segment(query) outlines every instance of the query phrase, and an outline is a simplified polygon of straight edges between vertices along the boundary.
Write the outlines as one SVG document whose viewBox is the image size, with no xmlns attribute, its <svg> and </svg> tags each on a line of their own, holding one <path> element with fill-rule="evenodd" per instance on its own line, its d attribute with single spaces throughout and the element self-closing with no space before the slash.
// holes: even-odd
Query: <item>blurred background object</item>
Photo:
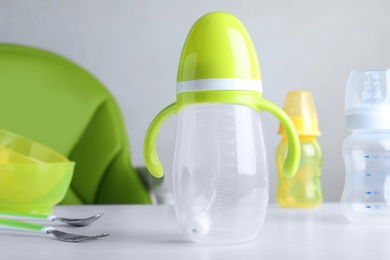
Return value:
<svg viewBox="0 0 390 260">
<path fill-rule="evenodd" d="M 3 99 L 0 103 L 1 118 L 0 123 L 0 128 L 6 129 L 47 146 L 76 163 L 73 177 L 67 173 L 69 167 L 62 169 L 62 175 L 68 176 L 68 181 L 66 187 L 62 189 L 67 194 L 58 197 L 55 203 L 74 204 L 137 204 L 152 203 L 147 188 L 140 175 L 131 163 L 128 140 L 121 112 L 115 100 L 103 85 L 92 75 L 74 63 L 65 58 L 44 50 L 20 45 L 0 44 L 0 77 L 1 95 Z M 30 182 L 36 181 L 51 183 L 45 178 L 55 179 L 54 170 L 31 169 L 34 165 L 29 165 L 30 173 L 38 179 L 32 177 Z M 12 190 L 20 186 L 18 178 L 25 179 L 25 175 L 20 175 L 13 183 L 6 186 Z M 7 167 L 13 165 L 6 163 L 0 171 L 1 176 L 7 176 L 10 172 Z M 34 206 L 44 203 L 38 199 L 34 199 Z M 45 202 L 47 208 L 55 202 Z M 43 187 L 35 186 L 33 188 L 43 191 Z M 38 147 L 31 147 L 37 153 Z M 30 146 L 33 142 L 24 142 Z M 2 140 L 1 145 L 8 144 Z M 51 192 L 50 189 L 41 195 Z M 11 177 L 16 177 L 11 173 Z"/>
<path fill-rule="evenodd" d="M 285 160 L 288 148 L 287 138 L 284 127 L 280 125 L 278 134 L 283 137 L 279 144 L 276 151 L 276 162 L 278 173 L 278 177 L 277 200 L 280 206 L 285 207 L 315 207 L 320 206 L 323 200 L 321 179 L 322 165 L 322 150 L 317 138 L 320 134 L 318 122 L 318 118 L 313 98 L 311 93 L 307 91 L 298 90 L 287 92 L 286 99 L 283 108 L 285 112 L 289 115 L 293 122 L 299 135 L 301 154 L 300 165 L 296 175 L 291 178 L 287 178 L 283 173 L 283 164 Z"/>
</svg>

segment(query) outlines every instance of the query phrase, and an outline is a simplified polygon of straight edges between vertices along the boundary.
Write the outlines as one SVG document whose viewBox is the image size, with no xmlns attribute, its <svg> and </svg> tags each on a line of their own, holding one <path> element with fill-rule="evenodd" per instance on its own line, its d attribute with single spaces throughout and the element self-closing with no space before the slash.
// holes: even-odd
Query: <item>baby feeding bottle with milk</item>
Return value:
<svg viewBox="0 0 390 260">
<path fill-rule="evenodd" d="M 280 206 L 285 207 L 318 207 L 323 201 L 321 180 L 322 158 L 322 150 L 320 145 L 316 138 L 320 133 L 318 126 L 317 114 L 311 93 L 307 91 L 292 91 L 287 94 L 284 106 L 284 110 L 291 118 L 297 130 L 299 136 L 301 148 L 301 159 L 299 168 L 294 177 L 290 178 L 286 177 L 283 173 L 283 164 L 287 154 L 288 144 L 286 133 L 283 126 L 280 125 L 278 134 L 283 136 L 276 150 L 276 161 L 278 172 L 277 200 Z"/>
<path fill-rule="evenodd" d="M 370 224 L 390 224 L 390 69 L 380 69 L 376 70 L 369 70 L 353 71 L 349 77 L 346 90 L 345 105 L 345 112 L 348 129 L 353 133 L 344 141 L 343 148 L 343 154 L 346 172 L 346 176 L 345 185 L 341 201 L 343 212 L 350 221 L 355 223 Z"/>
<path fill-rule="evenodd" d="M 173 197 L 176 216 L 185 235 L 191 240 L 205 244 L 231 244 L 249 242 L 257 236 L 261 228 L 266 214 L 269 195 L 269 184 L 266 153 L 261 120 L 259 116 L 261 111 L 266 110 L 275 115 L 284 125 L 289 144 L 289 149 L 284 167 L 284 175 L 293 176 L 298 168 L 300 156 L 299 140 L 292 122 L 282 109 L 262 97 L 262 82 L 257 55 L 251 39 L 242 23 L 235 16 L 222 12 L 213 12 L 203 16 L 194 24 L 187 37 L 181 55 L 177 77 L 176 101 L 160 112 L 152 122 L 146 134 L 144 146 L 144 157 L 147 168 L 155 177 L 163 176 L 163 170 L 158 158 L 155 145 L 157 134 L 165 119 L 174 114 L 178 114 L 172 174 L 173 184 Z"/>
</svg>

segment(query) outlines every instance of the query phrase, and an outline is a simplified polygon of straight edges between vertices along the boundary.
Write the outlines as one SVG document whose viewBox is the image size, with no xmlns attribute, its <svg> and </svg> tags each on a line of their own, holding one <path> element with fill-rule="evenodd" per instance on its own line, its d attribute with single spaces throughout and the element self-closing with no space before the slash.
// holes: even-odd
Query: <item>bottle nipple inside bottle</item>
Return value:
<svg viewBox="0 0 390 260">
<path fill-rule="evenodd" d="M 364 84 L 364 90 L 362 94 L 362 99 L 364 104 L 371 105 L 376 105 L 381 104 L 383 100 L 383 96 L 381 88 L 380 79 L 378 73 L 374 71 L 375 72 L 366 72 Z"/>
</svg>

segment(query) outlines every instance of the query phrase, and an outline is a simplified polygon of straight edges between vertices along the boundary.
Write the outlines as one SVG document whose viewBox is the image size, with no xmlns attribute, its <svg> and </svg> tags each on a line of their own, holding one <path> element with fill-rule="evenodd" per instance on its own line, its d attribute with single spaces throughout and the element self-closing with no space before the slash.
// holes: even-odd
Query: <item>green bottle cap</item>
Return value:
<svg viewBox="0 0 390 260">
<path fill-rule="evenodd" d="M 256 51 L 252 41 L 246 29 L 239 19 L 229 13 L 221 12 L 213 12 L 205 15 L 198 19 L 189 32 L 182 51 L 179 64 L 177 78 L 177 93 L 204 90 L 245 90 L 262 92 L 261 75 L 260 68 Z"/>
</svg>

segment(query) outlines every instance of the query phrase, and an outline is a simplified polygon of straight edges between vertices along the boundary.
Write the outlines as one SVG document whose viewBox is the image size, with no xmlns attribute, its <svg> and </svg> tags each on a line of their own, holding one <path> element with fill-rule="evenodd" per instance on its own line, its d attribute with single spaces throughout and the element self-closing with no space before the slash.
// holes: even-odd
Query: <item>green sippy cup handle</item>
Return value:
<svg viewBox="0 0 390 260">
<path fill-rule="evenodd" d="M 299 138 L 297 132 L 293 123 L 289 116 L 280 108 L 276 105 L 269 101 L 262 98 L 256 102 L 259 109 L 264 109 L 270 112 L 279 119 L 286 131 L 288 139 L 288 153 L 285 161 L 283 167 L 283 172 L 286 177 L 293 177 L 298 169 L 300 161 L 300 157 L 301 155 Z"/>
<path fill-rule="evenodd" d="M 144 141 L 144 160 L 147 168 L 152 175 L 158 178 L 162 178 L 164 174 L 163 172 L 163 168 L 158 157 L 156 149 L 156 141 L 158 133 L 161 127 L 167 118 L 169 118 L 172 114 L 176 113 L 177 107 L 176 102 L 175 102 L 165 108 L 154 118 L 149 127 L 146 134 Z"/>
</svg>

